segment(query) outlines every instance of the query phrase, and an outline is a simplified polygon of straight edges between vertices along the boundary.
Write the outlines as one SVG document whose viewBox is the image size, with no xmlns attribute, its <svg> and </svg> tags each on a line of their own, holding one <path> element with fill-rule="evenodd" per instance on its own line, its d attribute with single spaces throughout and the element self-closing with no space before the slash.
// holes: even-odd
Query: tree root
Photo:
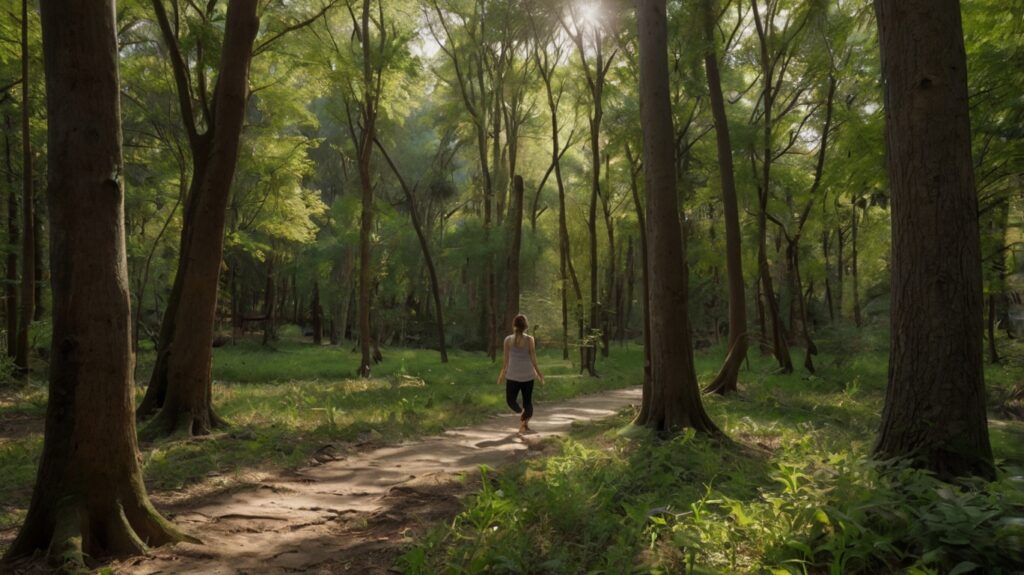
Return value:
<svg viewBox="0 0 1024 575">
<path fill-rule="evenodd" d="M 139 429 L 138 436 L 140 440 L 150 442 L 161 438 L 178 436 L 186 438 L 208 435 L 216 429 L 224 429 L 230 427 L 229 423 L 215 413 L 210 407 L 205 414 L 198 415 L 186 410 L 171 409 L 166 405 L 149 422 Z"/>
</svg>

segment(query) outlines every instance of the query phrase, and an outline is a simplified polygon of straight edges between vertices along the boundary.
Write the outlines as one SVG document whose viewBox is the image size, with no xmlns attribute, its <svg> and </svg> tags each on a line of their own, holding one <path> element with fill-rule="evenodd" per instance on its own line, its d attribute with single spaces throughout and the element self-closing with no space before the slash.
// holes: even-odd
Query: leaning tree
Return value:
<svg viewBox="0 0 1024 575">
<path fill-rule="evenodd" d="M 113 0 L 98 2 L 41 1 L 48 116 L 48 175 L 53 316 L 49 391 L 43 451 L 31 504 L 24 525 L 8 552 L 8 560 L 46 551 L 51 561 L 70 571 L 83 567 L 86 558 L 143 553 L 149 547 L 187 538 L 153 509 L 143 483 L 136 440 L 130 307 L 126 257 L 119 93 L 117 28 Z"/>
<path fill-rule="evenodd" d="M 966 63 L 959 0 L 876 0 L 887 123 L 886 131 L 892 217 L 891 333 L 889 378 L 880 432 L 875 449 L 877 457 L 910 457 L 916 465 L 948 478 L 968 474 L 995 476 L 987 426 L 982 357 L 982 276 L 977 201 L 972 163 Z"/>
</svg>

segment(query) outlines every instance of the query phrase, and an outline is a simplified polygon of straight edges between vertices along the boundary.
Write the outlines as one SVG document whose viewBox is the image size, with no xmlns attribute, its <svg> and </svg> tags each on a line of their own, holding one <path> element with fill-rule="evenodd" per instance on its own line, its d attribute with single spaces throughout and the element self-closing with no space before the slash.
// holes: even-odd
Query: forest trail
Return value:
<svg viewBox="0 0 1024 575">
<path fill-rule="evenodd" d="M 502 466 L 530 453 L 542 453 L 547 446 L 543 439 L 568 433 L 574 422 L 594 420 L 610 416 L 641 399 L 640 387 L 578 397 L 560 402 L 539 404 L 531 424 L 534 433 L 517 436 L 518 416 L 512 413 L 495 416 L 474 426 L 450 430 L 441 435 L 353 454 L 271 478 L 246 488 L 161 507 L 181 527 L 204 540 L 202 545 L 182 543 L 152 550 L 151 555 L 113 563 L 113 572 L 150 575 L 196 573 L 215 575 L 301 573 L 393 573 L 391 565 L 403 548 L 438 522 L 447 520 L 461 510 L 461 499 L 479 479 L 479 466 Z"/>
</svg>

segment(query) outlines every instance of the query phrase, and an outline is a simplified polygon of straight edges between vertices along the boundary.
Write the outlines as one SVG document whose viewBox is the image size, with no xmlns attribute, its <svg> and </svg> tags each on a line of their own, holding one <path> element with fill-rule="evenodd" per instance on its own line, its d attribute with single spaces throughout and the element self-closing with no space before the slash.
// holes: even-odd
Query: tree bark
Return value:
<svg viewBox="0 0 1024 575">
<path fill-rule="evenodd" d="M 718 374 L 704 391 L 725 394 L 737 391 L 738 372 L 746 354 L 748 345 L 746 304 L 743 280 L 741 234 L 738 210 L 738 204 L 732 156 L 732 148 L 718 64 L 715 33 L 716 23 L 714 0 L 703 0 L 703 15 L 705 50 L 704 59 L 716 134 L 717 148 L 726 235 L 726 259 L 729 293 L 729 332 L 727 356 Z"/>
<path fill-rule="evenodd" d="M 763 24 L 756 0 L 752 0 L 752 9 L 760 50 L 761 78 L 763 85 L 761 97 L 763 109 L 762 142 L 762 160 L 761 171 L 757 185 L 759 202 L 758 219 L 758 270 L 764 302 L 763 311 L 771 323 L 772 351 L 783 373 L 791 373 L 793 368 L 785 326 L 782 324 L 767 255 L 767 218 L 768 200 L 771 195 L 771 170 L 774 153 L 772 142 L 772 135 L 774 123 L 773 108 L 778 92 L 778 86 L 775 82 L 775 67 L 779 61 L 769 54 L 769 36 L 775 33 L 773 19 Z M 776 12 L 769 10 L 770 15 L 774 16 Z"/>
<path fill-rule="evenodd" d="M 703 408 L 695 371 L 687 305 L 687 269 L 678 217 L 679 211 L 674 160 L 674 129 L 669 95 L 666 0 L 636 0 L 639 37 L 640 98 L 641 125 L 643 132 L 644 176 L 646 197 L 647 237 L 650 249 L 648 267 L 650 298 L 650 337 L 652 368 L 652 381 L 645 417 L 635 422 L 662 432 L 672 433 L 689 426 L 700 432 L 716 434 L 720 432 Z"/>
<path fill-rule="evenodd" d="M 124 222 L 117 44 L 114 1 L 68 3 L 43 0 L 40 5 L 47 90 L 49 186 L 53 313 L 49 393 L 43 451 L 30 507 L 24 524 L 5 559 L 9 560 L 43 552 L 62 570 L 84 569 L 86 560 L 144 553 L 146 548 L 188 538 L 158 514 L 149 501 L 142 478 L 135 435 L 133 369 L 130 308 Z"/>
<path fill-rule="evenodd" d="M 378 140 L 376 143 L 386 161 L 398 180 L 409 205 L 410 217 L 420 245 L 428 271 L 432 294 L 436 310 L 436 317 L 438 336 L 439 351 L 442 363 L 448 363 L 444 318 L 440 286 L 427 235 L 424 231 L 420 218 L 414 190 L 410 189 L 390 156 Z"/>
<path fill-rule="evenodd" d="M 29 372 L 29 331 L 34 315 L 35 291 L 35 226 L 32 170 L 32 155 L 30 125 L 30 78 L 28 42 L 28 0 L 22 0 L 22 20 L 21 25 L 22 103 L 21 118 L 22 140 L 22 231 L 21 236 L 22 242 L 21 265 L 22 269 L 19 300 L 20 312 L 15 358 L 15 364 L 19 371 Z"/>
<path fill-rule="evenodd" d="M 224 424 L 212 409 L 212 342 L 223 250 L 226 210 L 236 166 L 248 94 L 248 73 L 255 37 L 259 27 L 256 0 L 234 0 L 228 6 L 220 64 L 206 132 L 197 133 L 188 84 L 189 76 L 161 0 L 153 0 L 162 33 L 170 51 L 193 162 L 193 174 L 185 210 L 179 264 L 161 330 L 160 346 L 150 385 L 139 411 L 143 417 L 160 408 L 159 412 L 141 431 L 142 436 L 152 438 L 180 431 L 192 435 L 203 435 Z"/>
<path fill-rule="evenodd" d="M 996 302 L 994 294 L 989 294 L 988 299 L 988 304 L 987 325 L 989 346 L 990 358 L 991 363 L 995 364 L 1000 362 L 1000 358 L 995 341 L 996 309 Z"/>
<path fill-rule="evenodd" d="M 824 258 L 824 270 L 825 292 L 825 298 L 829 314 L 829 318 L 830 322 L 834 322 L 835 318 L 835 311 L 831 285 L 831 280 L 832 270 L 830 260 L 831 232 L 827 229 L 822 232 L 822 251 Z"/>
<path fill-rule="evenodd" d="M 647 233 L 647 228 L 643 204 L 639 191 L 638 178 L 639 173 L 642 168 L 639 164 L 639 160 L 634 158 L 631 149 L 627 143 L 626 148 L 626 154 L 630 167 L 630 188 L 638 223 L 640 235 L 642 275 L 641 290 L 641 311 L 643 319 L 643 346 L 644 352 L 642 396 L 641 408 L 637 415 L 636 422 L 647 422 L 651 415 L 652 379 L 650 306 L 649 273 L 649 257 Z"/>
<path fill-rule="evenodd" d="M 6 303 L 7 355 L 13 359 L 16 354 L 17 341 L 18 311 L 17 303 L 18 257 L 16 249 L 19 244 L 17 193 L 14 183 L 14 175 L 11 145 L 10 141 L 13 128 L 10 116 L 5 114 L 5 154 L 9 192 L 7 198 L 7 236 L 9 248 L 5 264 L 5 293 Z"/>
<path fill-rule="evenodd" d="M 264 295 L 264 319 L 262 345 L 267 346 L 277 339 L 276 329 L 277 317 L 276 293 L 277 278 L 274 269 L 274 256 L 272 253 L 267 255 L 265 284 Z"/>
<path fill-rule="evenodd" d="M 320 300 L 320 296 L 319 279 L 314 279 L 313 293 L 311 305 L 311 320 L 313 335 L 313 343 L 318 346 L 322 344 L 323 336 L 322 310 Z"/>
<path fill-rule="evenodd" d="M 862 315 L 859 288 L 858 259 L 858 216 L 857 211 L 858 207 L 855 202 L 851 211 L 851 266 L 853 305 L 853 314 L 856 327 L 860 328 L 862 325 Z"/>
<path fill-rule="evenodd" d="M 892 218 L 892 298 L 889 379 L 875 455 L 882 458 L 904 457 L 945 479 L 974 474 L 991 480 L 995 474 L 988 432 L 983 369 L 982 280 L 976 194 L 972 161 L 966 63 L 959 0 L 876 0 L 887 123 L 886 131 Z"/>
<path fill-rule="evenodd" d="M 519 275 L 523 211 L 524 183 L 521 176 L 514 175 L 513 192 L 509 208 L 508 219 L 506 223 L 508 230 L 508 251 L 506 261 L 507 285 L 507 294 L 504 318 L 504 324 L 507 329 L 511 328 L 515 316 L 519 313 L 520 297 L 520 280 Z"/>
</svg>

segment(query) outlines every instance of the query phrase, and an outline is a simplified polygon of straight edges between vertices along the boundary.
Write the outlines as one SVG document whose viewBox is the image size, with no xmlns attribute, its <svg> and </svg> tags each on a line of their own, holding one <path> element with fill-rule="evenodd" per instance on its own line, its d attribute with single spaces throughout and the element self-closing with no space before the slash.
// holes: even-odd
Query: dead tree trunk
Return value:
<svg viewBox="0 0 1024 575">
<path fill-rule="evenodd" d="M 996 475 L 989 441 L 983 368 L 981 251 L 977 215 L 977 200 L 972 163 L 966 63 L 959 0 L 876 0 L 885 95 L 887 146 L 892 212 L 892 302 L 889 380 L 875 454 L 882 458 L 904 457 L 945 479 L 974 474 L 991 480 Z"/>
<path fill-rule="evenodd" d="M 117 34 L 113 1 L 68 4 L 45 0 L 40 5 L 47 86 L 48 150 L 53 308 L 52 358 L 44 444 L 33 496 L 25 522 L 7 554 L 8 560 L 45 552 L 55 566 L 70 572 L 84 569 L 86 558 L 95 559 L 144 553 L 147 548 L 187 538 L 155 511 L 147 496 L 140 469 L 133 414 L 134 407 L 133 362 L 123 203 Z"/>
</svg>

